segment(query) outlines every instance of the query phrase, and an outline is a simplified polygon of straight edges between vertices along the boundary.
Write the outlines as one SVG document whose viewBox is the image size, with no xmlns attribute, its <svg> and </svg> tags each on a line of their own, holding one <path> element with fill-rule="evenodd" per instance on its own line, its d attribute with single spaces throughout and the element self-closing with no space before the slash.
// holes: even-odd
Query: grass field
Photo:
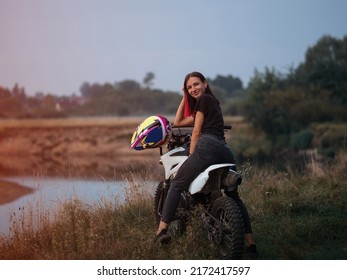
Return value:
<svg viewBox="0 0 347 280">
<path fill-rule="evenodd" d="M 19 216 L 12 217 L 11 236 L 0 236 L 0 259 L 38 259 L 42 260 L 63 259 L 217 259 L 216 250 L 208 241 L 199 219 L 194 219 L 183 236 L 176 238 L 168 247 L 159 247 L 152 243 L 156 227 L 153 212 L 153 196 L 144 183 L 154 171 L 142 166 L 142 174 L 128 171 L 122 174 L 129 184 L 125 202 L 121 203 L 115 198 L 100 198 L 99 202 L 92 205 L 77 200 L 62 204 L 53 212 L 48 205 L 26 207 Z M 329 167 L 313 159 L 308 163 L 306 172 L 298 174 L 289 167 L 280 171 L 270 164 L 260 167 L 247 163 L 239 168 L 244 178 L 240 193 L 248 208 L 251 217 L 254 233 L 261 259 L 268 260 L 300 260 L 309 259 L 326 260 L 347 259 L 347 184 L 347 153 L 339 153 Z M 234 126 L 230 137 L 234 137 L 233 133 L 248 129 L 241 119 L 231 119 L 230 121 Z M 13 122 L 12 127 L 36 127 L 41 125 L 38 121 L 30 122 Z M 51 120 L 42 125 L 48 127 L 66 127 L 65 121 Z M 92 127 L 102 120 L 89 120 L 88 127 Z M 128 141 L 130 130 L 122 135 Z M 112 119 L 104 126 L 113 127 Z M 75 120 L 75 126 L 81 126 L 81 121 Z M 125 119 L 124 126 L 129 128 L 129 123 Z M 105 142 L 98 142 L 99 147 Z M 77 136 L 73 133 L 72 138 Z"/>
<path fill-rule="evenodd" d="M 217 259 L 216 250 L 208 241 L 199 218 L 194 219 L 183 236 L 176 238 L 168 247 L 159 247 L 152 242 L 156 227 L 153 214 L 153 199 L 143 183 L 143 179 L 128 174 L 129 185 L 126 202 L 122 204 L 118 203 L 116 198 L 103 198 L 95 205 L 86 205 L 80 200 L 61 205 L 53 215 L 43 205 L 38 213 L 27 208 L 20 216 L 12 220 L 12 237 L 0 236 L 0 259 L 8 259 L 147 259 Z M 346 201 L 347 197 L 346 178 L 346 155 L 341 155 L 339 161 L 317 177 L 313 173 L 299 176 L 290 172 L 279 172 L 271 168 L 258 170 L 250 166 L 243 167 L 244 179 L 240 192 L 248 207 L 259 252 L 259 259 L 272 260 L 302 260 L 307 259 L 330 260 L 347 258 L 347 219 Z"/>
</svg>

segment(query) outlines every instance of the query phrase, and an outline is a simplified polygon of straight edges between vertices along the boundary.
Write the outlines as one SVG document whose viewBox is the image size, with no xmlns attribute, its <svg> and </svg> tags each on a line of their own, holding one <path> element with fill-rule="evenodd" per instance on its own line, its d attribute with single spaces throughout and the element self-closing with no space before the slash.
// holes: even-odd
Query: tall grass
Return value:
<svg viewBox="0 0 347 280">
<path fill-rule="evenodd" d="M 311 157 L 307 165 L 307 173 L 299 175 L 288 168 L 288 172 L 279 172 L 270 166 L 266 168 L 251 170 L 252 175 L 245 179 L 245 185 L 241 190 L 241 195 L 245 198 L 251 217 L 261 257 L 265 259 L 347 259 L 347 186 L 346 182 L 347 176 L 347 154 L 340 154 L 334 164 L 325 166 Z"/>
<path fill-rule="evenodd" d="M 12 217 L 11 236 L 0 236 L 0 259 L 217 259 L 217 253 L 207 239 L 202 225 L 198 217 L 192 220 L 185 234 L 175 238 L 169 246 L 159 246 L 152 243 L 156 227 L 153 211 L 153 189 L 146 185 L 142 177 L 130 173 L 125 175 L 128 183 L 124 202 L 115 197 L 111 198 L 102 198 L 92 205 L 76 200 L 63 203 L 53 212 L 46 209 L 24 208 L 20 216 Z M 297 174 L 288 168 L 287 172 L 280 172 L 271 166 L 259 169 L 255 166 L 244 166 L 242 170 L 244 178 L 240 193 L 248 208 L 251 218 L 254 233 L 261 259 L 347 259 L 347 211 L 346 207 L 347 195 L 346 181 L 347 177 L 347 154 L 340 154 L 336 163 L 329 166 L 319 166 L 319 177 L 310 166 L 305 174 Z"/>
</svg>

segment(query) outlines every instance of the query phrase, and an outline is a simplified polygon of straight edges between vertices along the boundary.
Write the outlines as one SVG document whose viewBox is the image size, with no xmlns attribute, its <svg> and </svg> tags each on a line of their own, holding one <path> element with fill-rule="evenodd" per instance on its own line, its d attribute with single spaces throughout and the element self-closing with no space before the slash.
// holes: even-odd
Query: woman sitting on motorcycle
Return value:
<svg viewBox="0 0 347 280">
<path fill-rule="evenodd" d="M 171 237 L 167 231 L 169 223 L 172 221 L 179 203 L 182 191 L 187 190 L 191 182 L 203 171 L 211 165 L 221 163 L 235 163 L 235 158 L 230 148 L 226 143 L 224 135 L 224 121 L 219 102 L 212 92 L 204 76 L 198 72 L 192 72 L 185 76 L 183 91 L 183 98 L 178 108 L 174 122 L 174 126 L 188 126 L 193 125 L 193 129 L 190 146 L 189 156 L 180 168 L 172 181 L 164 206 L 160 223 L 156 235 L 156 242 L 163 244 L 168 243 Z M 238 203 L 243 217 L 245 229 L 245 234 L 244 239 L 249 252 L 256 254 L 256 250 L 255 243 L 252 236 L 252 230 L 247 210 L 239 196 L 237 189 L 229 194 Z"/>
</svg>

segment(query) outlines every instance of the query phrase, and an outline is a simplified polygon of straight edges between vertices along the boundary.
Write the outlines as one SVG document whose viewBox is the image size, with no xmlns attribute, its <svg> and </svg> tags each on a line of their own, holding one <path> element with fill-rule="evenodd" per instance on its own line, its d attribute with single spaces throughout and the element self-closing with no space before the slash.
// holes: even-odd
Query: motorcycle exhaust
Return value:
<svg viewBox="0 0 347 280">
<path fill-rule="evenodd" d="M 227 191 L 231 191 L 235 189 L 236 187 L 242 183 L 242 176 L 237 172 L 231 169 L 229 169 L 227 174 L 223 177 L 222 181 L 223 187 L 224 185 L 227 190 Z"/>
</svg>

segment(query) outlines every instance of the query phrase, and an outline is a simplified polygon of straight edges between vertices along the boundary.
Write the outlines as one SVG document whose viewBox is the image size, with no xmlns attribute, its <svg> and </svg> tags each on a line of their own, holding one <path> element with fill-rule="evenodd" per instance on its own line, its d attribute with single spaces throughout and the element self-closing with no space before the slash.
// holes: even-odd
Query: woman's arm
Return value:
<svg viewBox="0 0 347 280">
<path fill-rule="evenodd" d="M 175 127 L 176 126 L 189 126 L 193 125 L 194 121 L 193 117 L 190 116 L 190 117 L 185 118 L 184 115 L 184 99 L 185 97 L 183 96 L 182 100 L 177 110 L 174 122 Z"/>
<path fill-rule="evenodd" d="M 189 154 L 192 154 L 194 151 L 199 138 L 201 133 L 202 127 L 204 120 L 204 115 L 202 112 L 198 111 L 197 112 L 195 118 L 194 126 L 193 130 L 192 135 L 190 146 Z"/>
</svg>

